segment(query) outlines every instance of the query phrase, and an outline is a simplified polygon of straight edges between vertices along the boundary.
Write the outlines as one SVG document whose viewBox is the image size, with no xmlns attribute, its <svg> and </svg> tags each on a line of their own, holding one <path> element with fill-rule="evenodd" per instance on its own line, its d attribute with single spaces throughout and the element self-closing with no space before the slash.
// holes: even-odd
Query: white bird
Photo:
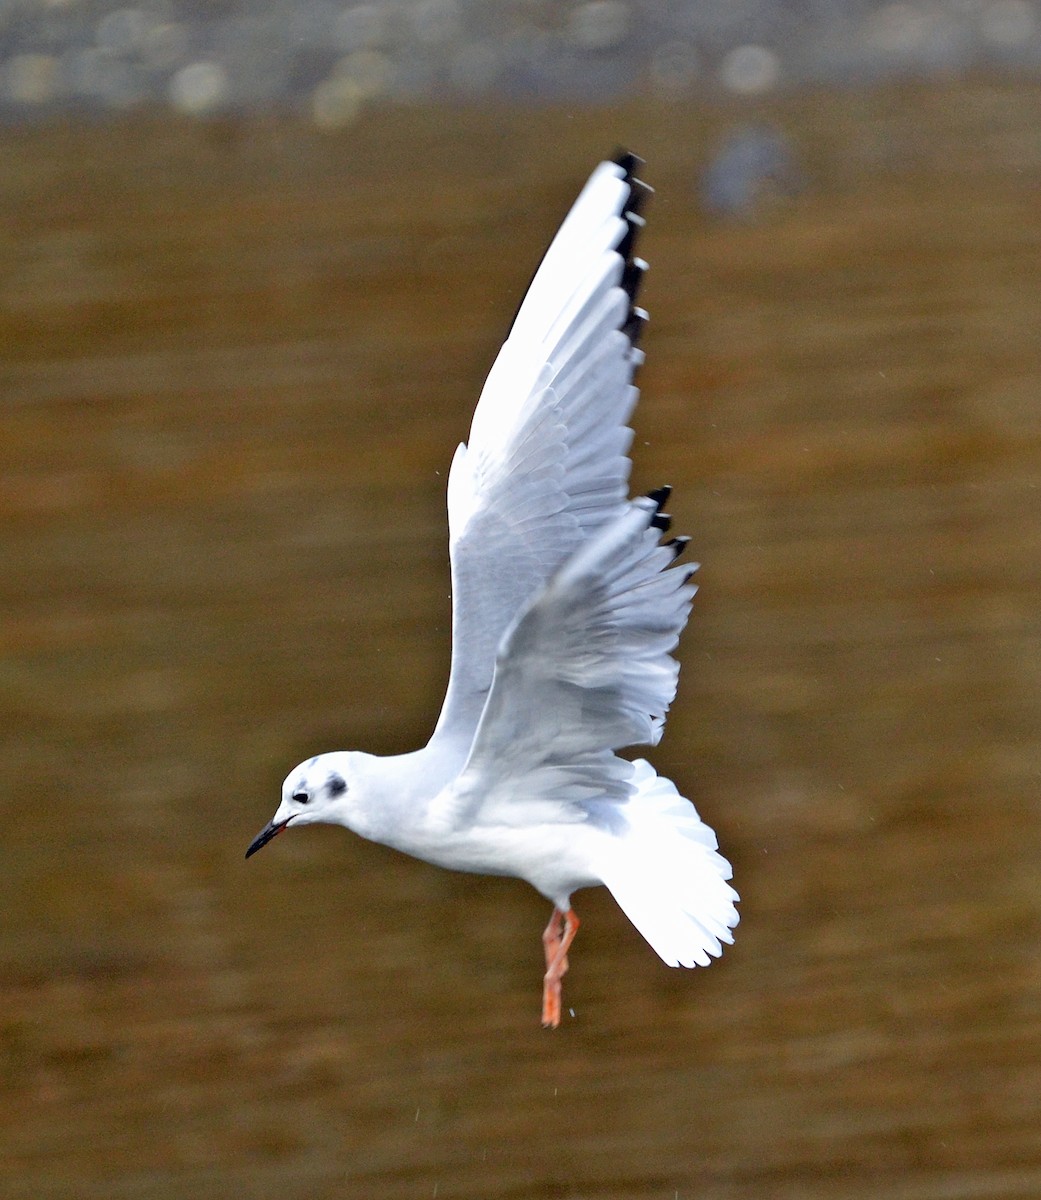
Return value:
<svg viewBox="0 0 1041 1200">
<path fill-rule="evenodd" d="M 670 521 L 661 509 L 670 489 L 628 499 L 630 420 L 638 395 L 632 379 L 644 356 L 636 343 L 647 316 L 634 302 L 646 264 L 633 253 L 649 188 L 633 175 L 641 160 L 623 153 L 596 168 L 547 250 L 487 379 L 474 414 L 469 440 L 454 455 L 447 489 L 453 605 L 451 675 L 438 723 L 426 748 L 390 758 L 343 750 L 314 756 L 288 773 L 278 810 L 247 849 L 247 858 L 288 827 L 326 821 L 445 868 L 524 878 L 554 905 L 544 940 L 543 1025 L 558 1026 L 568 952 L 579 924 L 570 899 L 578 888 L 604 884 L 652 948 L 671 966 L 709 965 L 738 922 L 730 865 L 717 851 L 717 838 L 688 801 L 645 760 L 627 761 L 617 750 L 658 742 L 677 685 L 678 665 L 672 655 L 692 604 L 694 566 L 672 567 L 688 539 L 660 540 Z"/>
</svg>

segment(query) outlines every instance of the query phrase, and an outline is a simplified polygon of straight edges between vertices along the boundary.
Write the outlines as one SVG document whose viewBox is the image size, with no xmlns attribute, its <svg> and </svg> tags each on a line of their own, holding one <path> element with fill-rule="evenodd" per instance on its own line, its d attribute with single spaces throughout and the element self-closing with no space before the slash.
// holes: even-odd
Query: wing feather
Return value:
<svg viewBox="0 0 1041 1200">
<path fill-rule="evenodd" d="M 578 551 L 556 573 L 513 623 L 499 647 L 493 682 L 468 761 L 452 787 L 442 795 L 431 819 L 460 827 L 479 818 L 482 822 L 533 823 L 539 805 L 550 801 L 572 811 L 574 820 L 584 819 L 584 801 L 628 798 L 631 767 L 612 752 L 624 746 L 656 743 L 675 692 L 679 667 L 671 653 L 687 620 L 695 588 L 688 582 L 697 565 L 671 567 L 686 541 L 661 542 L 660 499 L 639 498 Z"/>
<path fill-rule="evenodd" d="M 453 648 L 450 681 L 434 738 L 453 740 L 460 754 L 468 751 L 490 689 L 498 643 L 521 609 L 585 540 L 626 509 L 632 431 L 626 426 L 639 395 L 632 378 L 643 356 L 633 342 L 645 314 L 633 306 L 645 264 L 632 253 L 641 219 L 637 212 L 650 190 L 632 175 L 638 161 L 627 155 L 597 167 L 559 229 L 531 283 L 508 336 L 490 372 L 474 414 L 468 445 L 458 447 L 449 476 L 448 496 L 453 602 Z"/>
</svg>

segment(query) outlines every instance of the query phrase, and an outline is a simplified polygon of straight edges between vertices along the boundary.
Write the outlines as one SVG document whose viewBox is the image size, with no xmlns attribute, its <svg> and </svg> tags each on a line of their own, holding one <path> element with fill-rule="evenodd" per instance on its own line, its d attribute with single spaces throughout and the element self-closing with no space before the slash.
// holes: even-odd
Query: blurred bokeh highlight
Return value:
<svg viewBox="0 0 1041 1200">
<path fill-rule="evenodd" d="M 933 76 L 988 68 L 1034 71 L 1041 65 L 1041 20 L 1034 0 L 701 0 L 390 0 L 348 5 L 322 0 L 197 4 L 151 3 L 126 6 L 87 0 L 11 0 L 0 12 L 0 109 L 10 116 L 59 111 L 119 112 L 148 104 L 191 115 L 292 109 L 325 128 L 349 124 L 369 102 L 590 101 L 637 94 L 685 96 L 693 92 L 753 95 L 792 85 L 869 83 L 893 77 Z"/>
</svg>

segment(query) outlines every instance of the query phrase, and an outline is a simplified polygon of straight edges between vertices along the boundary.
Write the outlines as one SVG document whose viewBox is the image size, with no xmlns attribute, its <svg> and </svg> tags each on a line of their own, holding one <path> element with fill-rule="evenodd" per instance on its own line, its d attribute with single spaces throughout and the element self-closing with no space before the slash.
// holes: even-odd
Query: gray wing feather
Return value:
<svg viewBox="0 0 1041 1200">
<path fill-rule="evenodd" d="M 584 804 L 592 799 L 623 799 L 629 795 L 630 765 L 612 753 L 623 746 L 656 743 L 675 692 L 679 667 L 671 653 L 687 620 L 694 590 L 688 581 L 696 566 L 671 567 L 684 542 L 661 543 L 655 521 L 659 507 L 653 498 L 639 498 L 564 564 L 509 628 L 498 652 L 493 683 L 468 760 L 452 789 L 441 797 L 435 819 L 459 826 L 480 816 L 481 822 L 534 823 L 540 803 L 551 802 L 558 821 L 560 805 L 571 808 L 575 820 L 585 819 Z"/>
<path fill-rule="evenodd" d="M 635 211 L 648 189 L 632 176 L 633 159 L 598 166 L 550 245 L 490 374 L 474 414 L 469 444 L 460 446 L 453 461 L 448 489 L 453 602 L 453 646 L 450 682 L 434 738 L 452 740 L 460 751 L 469 748 L 491 686 L 496 653 L 503 635 L 523 607 L 584 540 L 625 510 L 632 431 L 626 426 L 639 395 L 631 380 L 643 356 L 633 341 L 645 314 L 633 306 L 644 264 L 631 253 L 640 219 Z"/>
</svg>

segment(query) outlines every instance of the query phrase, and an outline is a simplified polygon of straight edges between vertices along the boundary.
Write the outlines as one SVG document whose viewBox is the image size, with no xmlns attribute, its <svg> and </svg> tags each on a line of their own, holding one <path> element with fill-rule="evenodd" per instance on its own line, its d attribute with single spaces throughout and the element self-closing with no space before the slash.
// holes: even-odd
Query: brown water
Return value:
<svg viewBox="0 0 1041 1200">
<path fill-rule="evenodd" d="M 714 137 L 743 111 L 496 114 L 392 112 L 330 139 L 289 124 L 52 128 L 3 133 L 0 252 L 1 781 L 0 1194 L 14 1198 L 322 1197 L 429 1198 L 1019 1198 L 1041 1196 L 1041 335 L 1041 92 L 982 86 L 789 100 L 763 111 L 799 140 L 811 188 L 747 224 L 709 225 L 697 214 L 692 181 Z M 449 875 L 328 828 L 297 832 L 244 864 L 244 846 L 274 810 L 282 774 L 306 753 L 345 745 L 392 752 L 422 743 L 436 713 L 449 651 L 444 473 L 515 303 L 554 224 L 596 156 L 620 141 L 642 150 L 658 192 L 647 239 L 649 327 L 634 482 L 676 485 L 673 512 L 704 563 L 675 714 L 656 757 L 718 830 L 744 898 L 737 945 L 708 972 L 663 968 L 603 892 L 586 893 L 565 999 L 575 1012 L 554 1035 L 537 1026 L 543 901 L 517 882 Z"/>
</svg>

